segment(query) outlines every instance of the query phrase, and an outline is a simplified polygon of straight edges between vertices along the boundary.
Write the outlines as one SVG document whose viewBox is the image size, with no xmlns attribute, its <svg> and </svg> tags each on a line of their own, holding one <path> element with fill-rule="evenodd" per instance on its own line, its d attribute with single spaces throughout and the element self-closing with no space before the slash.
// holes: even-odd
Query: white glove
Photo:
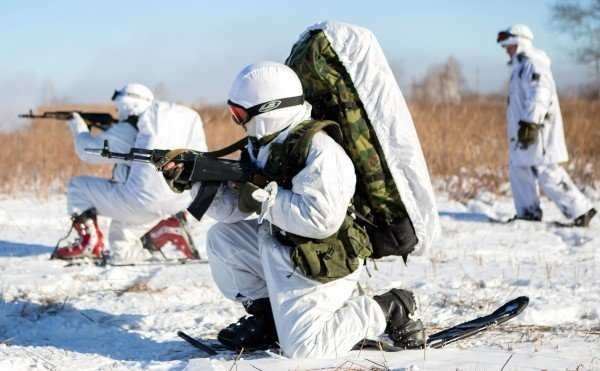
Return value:
<svg viewBox="0 0 600 371">
<path fill-rule="evenodd" d="M 72 115 L 73 117 L 69 120 L 67 122 L 73 134 L 73 136 L 77 136 L 80 133 L 85 132 L 89 132 L 88 126 L 79 114 L 75 112 L 74 111 Z"/>
<path fill-rule="evenodd" d="M 276 196 L 278 190 L 278 186 L 276 182 L 272 181 L 273 182 L 268 183 L 265 188 L 255 190 L 252 194 L 252 198 L 261 203 L 261 212 L 258 219 L 258 223 L 261 224 L 270 207 L 274 204 Z"/>
</svg>

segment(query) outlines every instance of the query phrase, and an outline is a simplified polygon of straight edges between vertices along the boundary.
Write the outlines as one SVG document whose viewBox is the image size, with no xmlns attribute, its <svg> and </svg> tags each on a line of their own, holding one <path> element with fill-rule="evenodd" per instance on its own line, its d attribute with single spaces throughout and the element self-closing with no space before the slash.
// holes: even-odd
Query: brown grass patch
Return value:
<svg viewBox="0 0 600 371">
<path fill-rule="evenodd" d="M 117 291 L 116 295 L 121 296 L 127 293 L 159 293 L 165 290 L 165 288 L 154 288 L 150 287 L 149 282 L 150 278 L 144 278 L 136 281 L 130 285 L 121 290 Z"/>
<path fill-rule="evenodd" d="M 472 198 L 483 190 L 501 193 L 509 188 L 500 189 L 508 180 L 508 154 L 505 110 L 507 102 L 497 99 L 472 99 L 457 105 L 436 105 L 426 102 L 407 102 L 416 127 L 432 179 L 440 181 L 435 184 L 458 198 Z M 600 179 L 600 172 L 596 171 L 600 158 L 600 126 L 600 103 L 596 101 L 566 100 L 561 103 L 567 144 L 571 160 L 565 165 L 577 184 L 598 187 Z"/>
<path fill-rule="evenodd" d="M 495 192 L 507 192 L 507 147 L 505 114 L 506 102 L 502 99 L 472 99 L 457 105 L 447 105 L 413 101 L 409 102 L 409 107 L 415 123 L 432 178 L 436 184 L 436 188 L 444 190 L 459 199 L 472 198 L 483 190 Z M 46 121 L 34 121 L 27 129 L 11 134 L 0 134 L 0 157 L 4 160 L 0 192 L 11 193 L 26 191 L 44 195 L 64 192 L 69 178 L 81 174 L 105 177 L 110 177 L 110 167 L 86 164 L 80 161 L 74 153 L 71 133 L 65 123 Z M 600 163 L 600 103 L 595 101 L 575 100 L 565 100 L 561 102 L 567 142 L 571 160 L 566 166 L 570 174 L 578 185 L 586 185 L 598 188 L 600 180 L 600 172 L 595 171 Z M 194 107 L 200 112 L 205 128 L 209 150 L 214 150 L 232 143 L 244 135 L 243 130 L 232 123 L 226 108 L 221 106 Z M 90 106 L 64 107 L 44 107 L 44 109 L 76 109 L 114 112 L 112 106 Z"/>
</svg>

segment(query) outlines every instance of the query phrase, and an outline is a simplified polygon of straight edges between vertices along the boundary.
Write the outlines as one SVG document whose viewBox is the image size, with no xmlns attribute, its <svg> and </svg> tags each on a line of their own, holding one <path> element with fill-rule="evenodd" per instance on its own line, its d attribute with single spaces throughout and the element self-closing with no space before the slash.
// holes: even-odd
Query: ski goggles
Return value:
<svg viewBox="0 0 600 371">
<path fill-rule="evenodd" d="M 304 103 L 304 95 L 294 97 L 284 98 L 269 101 L 247 108 L 235 103 L 230 100 L 227 101 L 228 108 L 234 121 L 239 125 L 243 125 L 250 121 L 254 117 L 260 114 L 283 108 L 299 105 Z"/>
<path fill-rule="evenodd" d="M 502 31 L 498 33 L 497 39 L 497 43 L 499 43 L 508 39 L 515 36 L 515 35 L 512 34 L 506 31 Z"/>
</svg>

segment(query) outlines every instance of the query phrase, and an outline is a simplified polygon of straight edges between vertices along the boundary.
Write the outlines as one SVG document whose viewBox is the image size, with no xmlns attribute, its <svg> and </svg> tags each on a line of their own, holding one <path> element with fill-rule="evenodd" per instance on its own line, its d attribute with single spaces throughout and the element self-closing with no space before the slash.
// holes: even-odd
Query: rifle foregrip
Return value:
<svg viewBox="0 0 600 371">
<path fill-rule="evenodd" d="M 214 199 L 221 183 L 226 181 L 243 182 L 252 182 L 257 171 L 257 167 L 250 163 L 243 162 L 197 155 L 195 156 L 194 165 L 189 181 L 193 183 L 197 182 L 201 182 L 201 187 L 196 197 L 187 210 L 198 220 L 202 217 Z"/>
<path fill-rule="evenodd" d="M 216 182 L 203 182 L 200 187 L 199 191 L 192 203 L 187 209 L 197 220 L 200 220 L 210 206 L 216 195 L 221 182 Z"/>
</svg>

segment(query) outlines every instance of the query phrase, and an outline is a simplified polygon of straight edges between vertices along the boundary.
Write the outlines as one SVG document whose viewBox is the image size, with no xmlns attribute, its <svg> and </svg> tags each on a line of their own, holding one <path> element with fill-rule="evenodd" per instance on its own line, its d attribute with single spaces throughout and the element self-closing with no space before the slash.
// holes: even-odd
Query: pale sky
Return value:
<svg viewBox="0 0 600 371">
<path fill-rule="evenodd" d="M 56 1 L 4 0 L 0 3 L 0 118 L 3 111 L 20 111 L 44 102 L 49 91 L 74 103 L 107 103 L 114 90 L 129 82 L 140 82 L 154 90 L 161 82 L 166 87 L 167 99 L 184 103 L 222 103 L 234 77 L 244 66 L 262 60 L 284 61 L 299 34 L 311 24 L 324 20 L 347 22 L 371 29 L 378 39 L 391 65 L 400 66 L 404 73 L 399 85 L 404 89 L 412 79 L 421 77 L 429 67 L 452 56 L 461 62 L 470 89 L 485 93 L 504 91 L 508 77 L 507 57 L 495 40 L 498 31 L 516 23 L 525 23 L 531 27 L 535 35 L 534 44 L 547 52 L 553 62 L 553 68 L 559 89 L 575 86 L 591 78 L 591 72 L 571 60 L 568 52 L 569 40 L 554 30 L 550 22 L 549 1 L 539 0 L 481 0 L 323 1 L 309 0 L 299 1 L 182 1 L 124 0 Z"/>
</svg>

